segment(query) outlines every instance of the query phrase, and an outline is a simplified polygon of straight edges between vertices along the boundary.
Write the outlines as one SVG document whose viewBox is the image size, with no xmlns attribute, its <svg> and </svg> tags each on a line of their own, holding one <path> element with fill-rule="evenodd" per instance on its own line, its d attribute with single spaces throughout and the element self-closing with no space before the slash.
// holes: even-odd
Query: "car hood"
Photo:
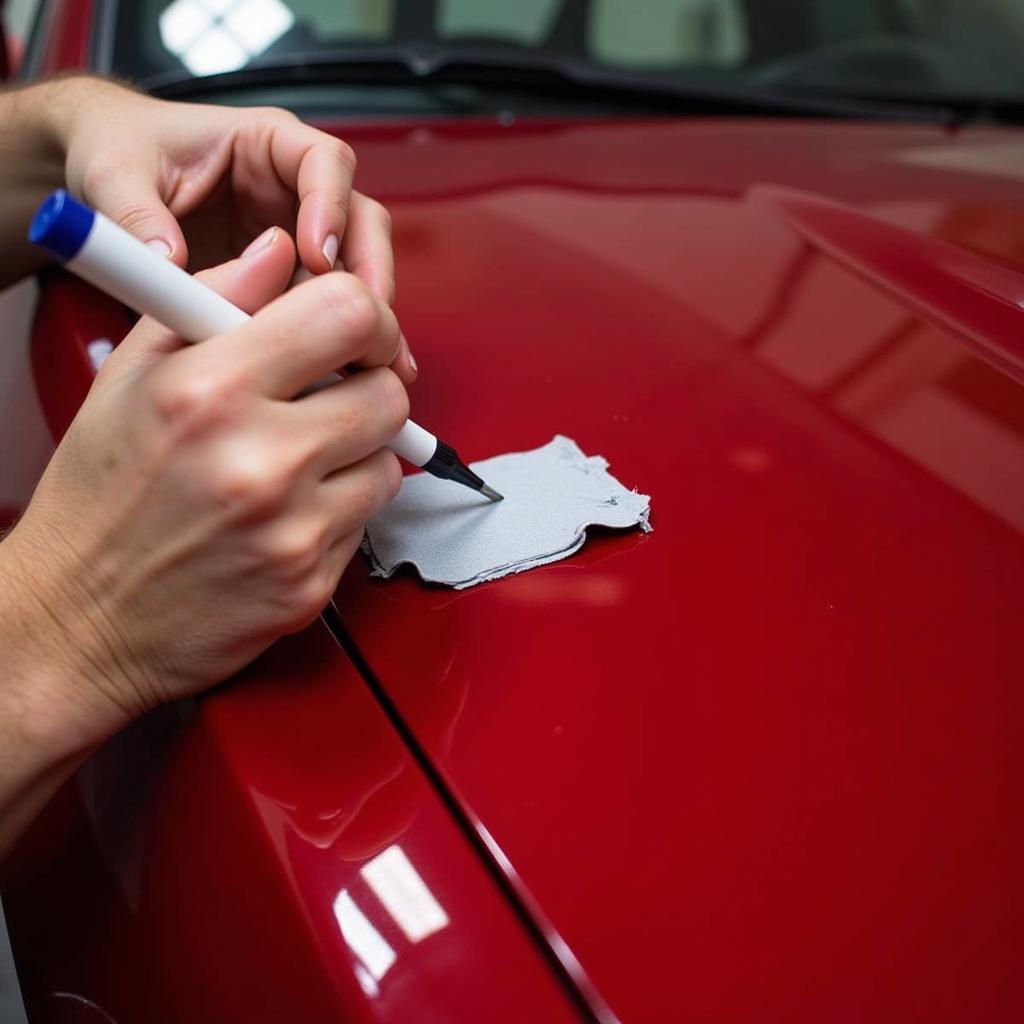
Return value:
<svg viewBox="0 0 1024 1024">
<path fill-rule="evenodd" d="M 413 414 L 472 459 L 539 446 L 561 432 L 607 460 L 622 483 L 652 496 L 652 534 L 599 532 L 572 559 L 459 593 L 403 577 L 371 582 L 363 560 L 352 563 L 335 597 L 343 628 L 392 715 L 483 843 L 599 1018 L 635 1020 L 1012 1019 L 1024 1005 L 1020 966 L 1023 759 L 1019 614 L 1024 600 L 1024 404 L 1017 322 L 1024 328 L 1024 135 L 1015 131 L 789 121 L 692 121 L 345 127 L 360 156 L 359 185 L 391 208 L 398 265 L 398 312 L 422 373 L 412 393 Z"/>
</svg>

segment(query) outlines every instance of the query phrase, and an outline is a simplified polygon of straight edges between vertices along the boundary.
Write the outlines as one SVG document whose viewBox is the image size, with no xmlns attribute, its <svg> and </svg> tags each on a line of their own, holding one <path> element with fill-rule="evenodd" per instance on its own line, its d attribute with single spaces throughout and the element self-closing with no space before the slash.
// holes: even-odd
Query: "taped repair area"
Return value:
<svg viewBox="0 0 1024 1024">
<path fill-rule="evenodd" d="M 624 529 L 634 527 L 650 533 L 650 496 L 628 489 L 608 472 L 609 463 L 601 456 L 586 456 L 572 439 L 558 434 L 547 444 L 531 451 L 503 454 L 472 464 L 471 468 L 490 482 L 506 497 L 497 504 L 424 473 L 406 477 L 396 498 L 367 524 L 363 549 L 370 560 L 374 577 L 389 578 L 403 564 L 411 564 L 424 581 L 462 589 L 567 558 L 583 546 L 589 525 Z"/>
</svg>

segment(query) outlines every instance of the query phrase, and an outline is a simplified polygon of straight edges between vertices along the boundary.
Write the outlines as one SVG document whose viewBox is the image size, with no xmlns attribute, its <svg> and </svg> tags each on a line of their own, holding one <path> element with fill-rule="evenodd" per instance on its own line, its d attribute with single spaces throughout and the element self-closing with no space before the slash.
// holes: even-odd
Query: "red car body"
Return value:
<svg viewBox="0 0 1024 1024">
<path fill-rule="evenodd" d="M 413 411 L 471 458 L 536 446 L 564 431 L 653 500 L 653 534 L 600 532 L 569 560 L 461 593 L 425 586 L 410 574 L 382 584 L 355 559 L 322 622 L 283 642 L 194 707 L 163 709 L 101 749 L 43 816 L 5 871 L 4 901 L 32 1020 L 199 1021 L 1017 1021 L 1024 1017 L 1024 711 L 1020 621 L 1024 590 L 1024 133 L 1013 129 L 792 120 L 676 119 L 326 123 L 357 148 L 360 185 L 393 212 L 401 321 L 422 366 Z M 123 334 L 128 322 L 116 304 L 60 273 L 46 278 L 32 339 L 37 389 L 55 436 L 66 426 L 89 384 L 88 341 Z M 64 2 L 46 58 L 48 71 L 84 61 L 90 4 Z"/>
</svg>

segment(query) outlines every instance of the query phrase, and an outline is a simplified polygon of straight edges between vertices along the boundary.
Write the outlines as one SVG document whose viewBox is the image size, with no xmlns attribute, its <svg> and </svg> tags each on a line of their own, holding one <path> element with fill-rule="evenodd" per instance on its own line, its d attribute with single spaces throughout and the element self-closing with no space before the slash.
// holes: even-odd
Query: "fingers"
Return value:
<svg viewBox="0 0 1024 1024">
<path fill-rule="evenodd" d="M 310 280 L 273 301 L 248 323 L 214 341 L 214 346 L 268 397 L 287 400 L 334 369 L 353 363 L 366 367 L 386 366 L 395 359 L 399 345 L 399 329 L 393 312 L 350 273 L 333 273 Z"/>
<path fill-rule="evenodd" d="M 318 524 L 311 530 L 302 525 L 311 521 L 307 518 L 286 532 L 285 550 L 295 548 L 295 536 L 313 538 L 323 536 L 327 540 L 316 543 L 310 553 L 315 554 L 312 571 L 299 587 L 303 600 L 290 603 L 295 620 L 290 627 L 295 630 L 305 627 L 330 600 L 342 573 L 360 546 L 365 522 L 396 494 L 401 481 L 401 472 L 396 458 L 391 452 L 381 451 L 339 473 L 322 484 L 315 498 L 316 508 L 313 520 Z M 304 551 L 300 561 L 304 568 L 311 563 Z"/>
<path fill-rule="evenodd" d="M 287 286 L 295 262 L 295 249 L 291 239 L 283 229 L 271 228 L 255 239 L 240 257 L 200 273 L 197 278 L 247 312 L 254 313 L 282 293 Z M 140 369 L 185 345 L 180 338 L 149 317 L 143 317 L 103 365 L 102 376 L 107 379 L 133 369 Z"/>
<path fill-rule="evenodd" d="M 344 268 L 357 276 L 377 295 L 389 305 L 393 304 L 395 295 L 395 275 L 394 258 L 391 243 L 391 216 L 383 205 L 353 190 L 351 195 L 348 222 L 341 248 L 341 257 Z M 391 367 L 406 386 L 413 383 L 418 375 L 418 368 L 403 334 L 400 340 L 399 353 Z"/>
<path fill-rule="evenodd" d="M 353 190 L 351 196 L 348 221 L 341 247 L 343 267 L 357 276 L 376 294 L 389 305 L 393 304 L 395 293 L 395 273 L 393 253 L 391 245 L 391 218 L 386 208 L 379 203 Z"/>
<path fill-rule="evenodd" d="M 390 217 L 383 206 L 353 191 L 348 225 L 342 247 L 342 265 L 357 276 L 377 295 L 390 306 L 394 301 L 394 266 L 390 246 Z M 404 335 L 401 335 L 397 355 L 390 367 L 405 385 L 413 384 L 418 376 L 418 368 Z M 299 266 L 294 273 L 290 287 L 294 287 L 314 276 L 303 266 Z M 378 244 L 382 233 L 388 243 L 383 246 L 384 260 L 378 259 L 382 251 Z"/>
<path fill-rule="evenodd" d="M 277 227 L 271 227 L 254 239 L 238 258 L 199 273 L 197 278 L 249 314 L 254 314 L 283 292 L 287 285 L 294 267 L 295 255 L 294 243 L 286 231 Z"/>
<path fill-rule="evenodd" d="M 344 268 L 358 277 L 389 306 L 394 298 L 394 266 L 389 215 L 384 206 L 352 190 L 356 161 L 355 154 L 347 144 L 296 120 L 287 119 L 275 129 L 271 146 L 272 161 L 281 180 L 295 188 L 299 201 L 296 229 L 297 246 L 301 262 L 314 275 L 334 269 L 340 256 Z M 416 365 L 404 341 L 394 368 L 405 383 L 411 383 L 417 375 Z"/>
<path fill-rule="evenodd" d="M 418 367 L 403 334 L 399 340 L 399 354 L 392 363 L 391 368 L 406 385 L 414 383 L 418 376 Z"/>
<path fill-rule="evenodd" d="M 323 560 L 324 569 L 332 581 L 332 590 L 336 588 L 338 581 L 351 560 L 359 549 L 364 535 L 364 531 L 361 527 L 339 538 L 330 547 Z"/>
<path fill-rule="evenodd" d="M 334 268 L 347 225 L 349 205 L 356 162 L 354 153 L 347 144 L 294 118 L 282 118 L 275 127 L 271 139 L 271 160 L 281 181 L 297 193 L 299 204 L 296 231 L 300 260 L 312 273 L 319 274 Z"/>
<path fill-rule="evenodd" d="M 291 403 L 288 412 L 293 435 L 301 437 L 315 455 L 313 460 L 320 476 L 324 477 L 341 467 L 361 460 L 384 446 L 395 437 L 408 418 L 409 412 L 408 396 L 402 383 L 389 368 L 377 368 L 360 373 Z"/>
<path fill-rule="evenodd" d="M 316 498 L 322 514 L 328 518 L 330 535 L 337 538 L 347 537 L 353 530 L 358 530 L 396 495 L 401 485 L 402 473 L 397 457 L 390 450 L 382 449 L 326 479 L 320 486 Z"/>
<path fill-rule="evenodd" d="M 130 233 L 182 267 L 186 266 L 188 255 L 186 242 L 176 219 L 163 202 L 156 185 L 157 175 L 143 167 L 113 165 L 104 173 L 90 174 L 84 196 L 85 200 Z"/>
</svg>

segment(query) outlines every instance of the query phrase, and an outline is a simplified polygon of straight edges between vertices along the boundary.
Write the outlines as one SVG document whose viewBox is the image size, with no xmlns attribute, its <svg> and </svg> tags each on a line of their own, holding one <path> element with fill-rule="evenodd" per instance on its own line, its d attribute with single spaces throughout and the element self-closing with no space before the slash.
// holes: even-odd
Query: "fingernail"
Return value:
<svg viewBox="0 0 1024 1024">
<path fill-rule="evenodd" d="M 328 265 L 329 269 L 334 269 L 337 257 L 339 245 L 338 236 L 331 234 L 327 236 L 322 248 L 322 253 Z"/>
<path fill-rule="evenodd" d="M 414 374 L 418 375 L 418 366 L 409 346 L 404 334 L 402 334 L 400 340 L 402 346 L 404 350 L 408 364 Z"/>
<path fill-rule="evenodd" d="M 270 227 L 250 242 L 241 255 L 243 258 L 250 257 L 264 250 L 274 241 L 277 231 L 277 227 Z"/>
<path fill-rule="evenodd" d="M 171 254 L 172 249 L 168 242 L 161 238 L 154 238 L 145 243 L 147 247 L 163 258 L 169 258 Z"/>
</svg>

